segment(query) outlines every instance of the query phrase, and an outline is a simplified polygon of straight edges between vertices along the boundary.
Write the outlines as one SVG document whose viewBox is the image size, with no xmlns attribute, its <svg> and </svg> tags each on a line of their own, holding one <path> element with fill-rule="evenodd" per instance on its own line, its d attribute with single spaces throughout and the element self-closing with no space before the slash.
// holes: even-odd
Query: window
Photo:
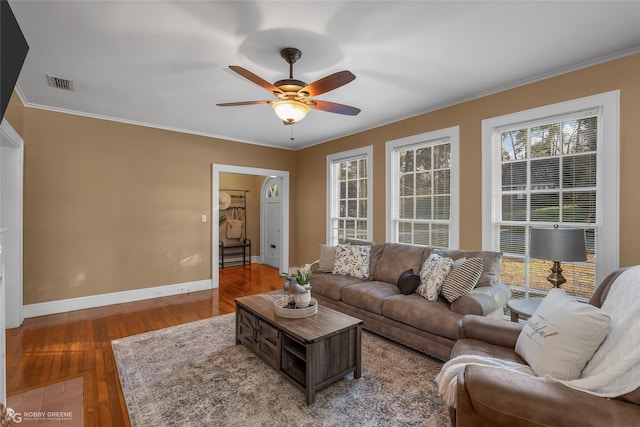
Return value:
<svg viewBox="0 0 640 427">
<path fill-rule="evenodd" d="M 503 252 L 502 280 L 512 285 L 515 297 L 542 296 L 552 287 L 547 278 L 553 261 L 529 258 L 530 231 L 532 227 L 562 227 L 581 228 L 585 230 L 587 249 L 587 261 L 579 263 L 562 263 L 563 273 L 567 281 L 562 287 L 567 293 L 586 299 L 593 293 L 596 284 L 607 274 L 618 266 L 618 193 L 617 164 L 618 154 L 617 92 L 541 108 L 483 121 L 483 165 L 485 169 L 483 187 L 485 206 L 483 210 L 483 247 Z"/>
<path fill-rule="evenodd" d="M 278 183 L 271 183 L 273 184 L 269 185 L 266 191 L 265 195 L 267 199 L 278 198 L 280 197 L 280 190 L 277 184 Z"/>
<path fill-rule="evenodd" d="M 334 245 L 344 242 L 347 237 L 365 240 L 372 240 L 371 222 L 372 185 L 371 172 L 372 146 L 327 156 L 327 216 L 328 220 L 327 231 L 327 244 Z"/>
<path fill-rule="evenodd" d="M 418 244 L 441 248 L 458 248 L 458 176 L 459 152 L 458 143 L 459 127 L 454 127 L 387 142 L 387 241 Z"/>
</svg>

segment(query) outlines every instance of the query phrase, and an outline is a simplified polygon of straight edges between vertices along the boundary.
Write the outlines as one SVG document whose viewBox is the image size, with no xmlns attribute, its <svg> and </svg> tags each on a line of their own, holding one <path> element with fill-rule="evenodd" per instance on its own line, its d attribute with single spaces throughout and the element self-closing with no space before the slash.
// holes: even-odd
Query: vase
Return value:
<svg viewBox="0 0 640 427">
<path fill-rule="evenodd" d="M 294 299 L 296 304 L 296 308 L 305 308 L 309 306 L 311 299 L 311 291 L 308 291 L 304 292 L 299 292 L 295 293 Z"/>
</svg>

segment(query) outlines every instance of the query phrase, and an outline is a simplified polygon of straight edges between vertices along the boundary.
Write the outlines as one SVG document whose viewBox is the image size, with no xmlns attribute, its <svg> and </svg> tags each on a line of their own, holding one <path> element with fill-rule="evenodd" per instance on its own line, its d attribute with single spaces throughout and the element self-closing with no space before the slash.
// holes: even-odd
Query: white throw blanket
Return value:
<svg viewBox="0 0 640 427">
<path fill-rule="evenodd" d="M 546 377 L 547 381 L 561 383 L 571 388 L 603 397 L 616 397 L 630 392 L 640 387 L 640 265 L 624 271 L 614 282 L 601 309 L 611 317 L 612 327 L 604 341 L 582 371 L 580 378 L 574 380 L 562 381 Z"/>
<path fill-rule="evenodd" d="M 439 392 L 449 407 L 456 408 L 457 375 L 464 370 L 467 365 L 474 365 L 491 366 L 511 371 L 520 374 L 535 376 L 534 372 L 528 366 L 517 363 L 499 359 L 476 355 L 460 355 L 446 362 L 437 376 L 435 380 L 438 385 Z"/>
</svg>

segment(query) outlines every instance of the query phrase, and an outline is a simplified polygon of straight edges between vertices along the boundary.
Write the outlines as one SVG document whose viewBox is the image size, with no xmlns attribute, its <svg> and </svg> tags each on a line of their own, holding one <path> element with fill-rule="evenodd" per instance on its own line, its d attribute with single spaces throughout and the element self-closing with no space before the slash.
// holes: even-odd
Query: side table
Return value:
<svg viewBox="0 0 640 427">
<path fill-rule="evenodd" d="M 536 310 L 540 304 L 542 300 L 541 298 L 522 298 L 518 299 L 512 299 L 507 302 L 507 306 L 510 311 L 511 315 L 511 322 L 518 322 L 519 316 L 525 319 L 531 317 Z"/>
</svg>

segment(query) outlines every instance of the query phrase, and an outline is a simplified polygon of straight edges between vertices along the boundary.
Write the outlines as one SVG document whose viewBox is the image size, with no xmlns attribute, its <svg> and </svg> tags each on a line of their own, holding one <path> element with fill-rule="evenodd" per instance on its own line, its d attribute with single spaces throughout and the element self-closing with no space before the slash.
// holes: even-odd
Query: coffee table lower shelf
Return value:
<svg viewBox="0 0 640 427">
<path fill-rule="evenodd" d="M 299 319 L 290 319 L 276 316 L 273 309 L 274 294 L 261 294 L 236 299 L 236 343 L 245 345 L 304 392 L 307 404 L 312 404 L 315 400 L 316 392 L 352 373 L 356 379 L 361 377 L 361 329 L 362 321 L 328 308 L 320 306 L 316 314 L 307 318 Z"/>
</svg>

